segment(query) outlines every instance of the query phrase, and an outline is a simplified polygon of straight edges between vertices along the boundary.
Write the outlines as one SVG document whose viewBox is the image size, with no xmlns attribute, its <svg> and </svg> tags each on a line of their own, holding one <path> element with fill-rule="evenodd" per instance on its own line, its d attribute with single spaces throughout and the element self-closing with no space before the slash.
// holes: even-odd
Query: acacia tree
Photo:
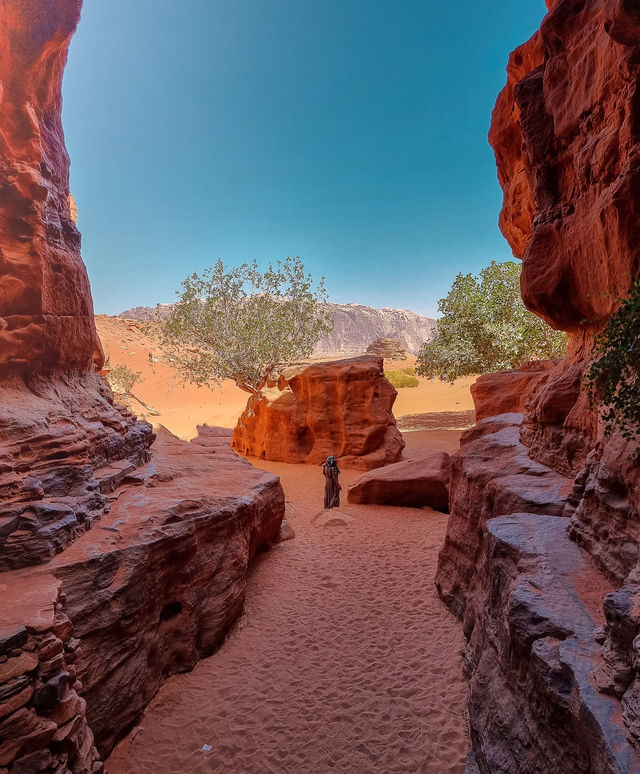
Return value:
<svg viewBox="0 0 640 774">
<path fill-rule="evenodd" d="M 221 260 L 200 275 L 195 273 L 183 281 L 178 302 L 173 305 L 168 315 L 157 318 L 161 346 L 165 355 L 185 381 L 201 385 L 232 379 L 241 389 L 256 395 L 275 369 L 294 360 L 311 356 L 315 342 L 332 328 L 331 316 L 326 306 L 327 297 L 323 278 L 314 286 L 311 274 L 306 274 L 300 257 L 288 258 L 269 265 L 266 271 L 260 272 L 256 261 L 233 268 L 226 267 Z"/>
<path fill-rule="evenodd" d="M 438 307 L 441 314 L 432 340 L 422 345 L 417 357 L 416 371 L 420 375 L 452 382 L 459 377 L 516 368 L 524 362 L 535 359 L 553 359 L 564 356 L 568 340 L 565 333 L 553 330 L 547 323 L 526 309 L 520 294 L 520 265 L 511 261 L 503 263 L 492 262 L 478 276 L 458 274 L 447 296 L 439 301 Z"/>
</svg>

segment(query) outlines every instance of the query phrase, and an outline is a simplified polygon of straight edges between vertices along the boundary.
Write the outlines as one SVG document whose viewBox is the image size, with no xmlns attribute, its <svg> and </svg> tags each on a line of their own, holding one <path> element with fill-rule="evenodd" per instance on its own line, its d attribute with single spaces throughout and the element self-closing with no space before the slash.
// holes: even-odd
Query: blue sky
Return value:
<svg viewBox="0 0 640 774">
<path fill-rule="evenodd" d="M 495 0 L 183 0 L 86 0 L 80 25 L 72 44 L 63 88 L 65 133 L 71 158 L 71 188 L 77 200 L 84 258 L 91 280 L 96 312 L 114 314 L 130 307 L 174 300 L 181 279 L 221 259 L 231 265 L 255 258 L 262 263 L 288 255 L 300 255 L 313 276 L 325 275 L 330 300 L 412 309 L 432 316 L 458 271 L 477 271 L 490 261 L 512 257 L 496 225 L 502 195 L 496 180 L 494 158 L 486 139 L 493 103 L 504 82 L 508 53 L 535 32 L 545 11 L 543 0 L 508 3 Z"/>
</svg>

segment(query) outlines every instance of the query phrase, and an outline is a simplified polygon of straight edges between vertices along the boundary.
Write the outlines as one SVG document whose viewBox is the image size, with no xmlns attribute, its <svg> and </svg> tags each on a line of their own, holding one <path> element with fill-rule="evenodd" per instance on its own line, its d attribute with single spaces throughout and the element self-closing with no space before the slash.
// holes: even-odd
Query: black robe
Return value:
<svg viewBox="0 0 640 774">
<path fill-rule="evenodd" d="M 340 472 L 338 466 L 323 465 L 323 473 L 325 477 L 324 508 L 328 508 L 339 507 L 340 503 L 340 493 L 341 487 L 338 480 Z"/>
</svg>

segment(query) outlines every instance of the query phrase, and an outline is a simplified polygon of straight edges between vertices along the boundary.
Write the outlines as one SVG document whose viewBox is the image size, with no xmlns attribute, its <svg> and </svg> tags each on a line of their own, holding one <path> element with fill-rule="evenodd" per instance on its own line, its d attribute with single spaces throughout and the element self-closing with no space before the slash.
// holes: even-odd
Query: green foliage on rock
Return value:
<svg viewBox="0 0 640 774">
<path fill-rule="evenodd" d="M 478 276 L 458 274 L 446 298 L 440 300 L 438 307 L 441 314 L 432 340 L 422 345 L 417 358 L 416 371 L 419 375 L 451 382 L 464 376 L 514 369 L 526 361 L 538 359 L 555 359 L 563 356 L 566 352 L 567 334 L 554 330 L 525 307 L 520 294 L 520 265 L 511 261 L 503 263 L 492 262 Z"/>
<path fill-rule="evenodd" d="M 226 267 L 221 260 L 200 275 L 195 273 L 183 281 L 178 300 L 167 317 L 158 319 L 160 345 L 168 361 L 173 364 L 184 380 L 201 385 L 232 379 L 241 388 L 256 395 L 271 372 L 281 366 L 312 354 L 314 344 L 333 327 L 331 316 L 325 304 L 327 299 L 323 278 L 314 286 L 311 275 L 306 274 L 300 258 L 289 258 L 269 265 L 267 271 L 261 272 L 255 261 L 234 268 Z"/>
<path fill-rule="evenodd" d="M 599 404 L 607 436 L 617 429 L 626 440 L 630 441 L 640 437 L 640 279 L 633 283 L 628 299 L 621 300 L 621 306 L 610 318 L 606 327 L 596 339 L 595 359 L 586 373 L 584 379 L 592 407 Z"/>
<path fill-rule="evenodd" d="M 135 371 L 125 364 L 120 364 L 115 366 L 107 373 L 106 377 L 111 387 L 112 391 L 116 394 L 127 396 L 131 396 L 131 392 L 133 388 L 141 379 L 141 372 Z"/>
<path fill-rule="evenodd" d="M 385 376 L 396 389 L 401 388 L 414 388 L 418 386 L 419 381 L 412 373 L 408 373 L 409 371 L 413 372 L 415 370 L 413 369 L 406 368 L 401 370 L 393 370 L 385 371 Z"/>
</svg>

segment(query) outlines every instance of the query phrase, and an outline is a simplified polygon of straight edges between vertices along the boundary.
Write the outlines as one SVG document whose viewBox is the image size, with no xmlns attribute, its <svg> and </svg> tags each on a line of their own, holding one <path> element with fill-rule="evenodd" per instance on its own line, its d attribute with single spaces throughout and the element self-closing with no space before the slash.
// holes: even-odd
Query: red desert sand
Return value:
<svg viewBox="0 0 640 774">
<path fill-rule="evenodd" d="M 444 540 L 447 516 L 431 510 L 342 504 L 339 509 L 321 510 L 324 481 L 320 467 L 252 461 L 255 465 L 280 475 L 287 500 L 286 519 L 297 535 L 258 557 L 250 578 L 244 614 L 216 655 L 197 664 L 192 672 L 168 679 L 137 725 L 116 748 L 106 764 L 109 774 L 207 772 L 230 774 L 280 774 L 398 772 L 462 772 L 468 744 L 465 685 L 462 674 L 463 637 L 458 623 L 435 595 L 434 580 L 438 551 Z M 458 431 L 407 433 L 408 452 L 423 448 L 452 450 L 457 447 Z M 344 471 L 341 476 L 342 492 L 360 472 Z"/>
</svg>

